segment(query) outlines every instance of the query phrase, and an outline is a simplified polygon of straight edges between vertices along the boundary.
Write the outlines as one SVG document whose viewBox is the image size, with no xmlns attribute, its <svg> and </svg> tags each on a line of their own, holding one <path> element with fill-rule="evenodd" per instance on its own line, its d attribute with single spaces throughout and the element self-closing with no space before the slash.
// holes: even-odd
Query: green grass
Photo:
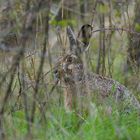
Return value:
<svg viewBox="0 0 140 140">
<path fill-rule="evenodd" d="M 139 115 L 134 111 L 133 111 L 128 114 L 120 113 L 116 110 L 113 111 L 111 115 L 110 115 L 106 113 L 105 112 L 103 108 L 97 108 L 95 107 L 93 111 L 85 118 L 83 118 L 79 116 L 74 112 L 72 112 L 66 113 L 62 107 L 54 107 L 56 108 L 51 108 L 47 113 L 46 111 L 46 116 L 47 120 L 43 123 L 39 121 L 40 119 L 38 114 L 36 114 L 36 117 L 35 122 L 32 128 L 33 139 L 38 140 L 80 140 L 114 140 L 139 140 L 140 134 L 140 122 Z M 11 116 L 5 115 L 5 119 L 4 126 L 6 131 L 6 135 L 8 139 L 12 140 L 14 139 L 18 140 L 22 139 L 26 139 L 25 137 L 27 133 L 27 125 L 23 111 L 17 111 Z"/>
</svg>

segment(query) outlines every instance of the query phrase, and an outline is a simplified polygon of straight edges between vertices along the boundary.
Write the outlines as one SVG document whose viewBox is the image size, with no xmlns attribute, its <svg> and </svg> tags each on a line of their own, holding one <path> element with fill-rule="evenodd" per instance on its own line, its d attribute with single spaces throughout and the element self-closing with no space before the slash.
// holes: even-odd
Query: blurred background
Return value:
<svg viewBox="0 0 140 140">
<path fill-rule="evenodd" d="M 59 85 L 56 85 L 53 73 L 54 67 L 60 57 L 65 55 L 69 49 L 69 44 L 66 32 L 66 26 L 71 26 L 76 36 L 82 25 L 89 24 L 93 26 L 93 33 L 90 42 L 90 46 L 87 52 L 87 65 L 89 70 L 100 75 L 115 79 L 133 91 L 139 101 L 140 99 L 140 79 L 139 75 L 140 59 L 140 0 L 58 0 L 0 0 L 0 133 L 2 138 L 13 139 L 26 139 L 27 134 L 32 134 L 28 139 L 78 139 L 78 136 L 83 132 L 87 131 L 87 133 L 83 133 L 83 139 L 89 138 L 92 139 L 94 135 L 89 136 L 90 132 L 87 126 L 79 123 L 80 119 L 74 114 L 65 114 L 63 106 L 63 86 Z M 109 133 L 111 133 L 112 139 L 117 138 L 119 139 L 128 137 L 130 138 L 137 138 L 140 127 L 131 127 L 139 130 L 134 134 L 128 136 L 125 131 L 119 136 L 118 131 L 122 130 L 117 128 L 115 130 L 112 123 L 108 133 L 105 134 L 101 126 L 93 132 L 98 133 L 99 128 L 103 133 L 95 138 L 99 139 L 106 138 L 108 139 Z M 98 119 L 95 124 L 106 126 L 105 122 L 101 122 Z M 126 126 L 125 130 L 129 131 Z M 110 123 L 110 119 L 106 122 Z M 97 116 L 99 115 L 94 112 Z"/>
</svg>

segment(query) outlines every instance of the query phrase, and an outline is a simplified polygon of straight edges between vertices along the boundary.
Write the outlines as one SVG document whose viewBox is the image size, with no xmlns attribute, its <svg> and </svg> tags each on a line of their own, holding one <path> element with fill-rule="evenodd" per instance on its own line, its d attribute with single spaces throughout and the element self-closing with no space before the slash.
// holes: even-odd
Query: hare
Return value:
<svg viewBox="0 0 140 140">
<path fill-rule="evenodd" d="M 64 56 L 60 58 L 55 67 L 55 69 L 54 73 L 56 77 L 56 79 L 62 83 L 64 87 L 64 105 L 67 111 L 68 110 L 78 110 L 79 112 L 83 112 L 86 108 L 86 111 L 89 107 L 92 97 L 94 98 L 98 97 L 97 100 L 99 100 L 99 103 L 106 103 L 110 98 L 110 96 L 112 100 L 120 105 L 121 103 L 126 105 L 126 107 L 128 107 L 132 106 L 137 109 L 139 110 L 140 109 L 140 105 L 138 101 L 130 91 L 124 86 L 118 82 L 112 79 L 100 76 L 100 75 L 90 72 L 88 72 L 87 67 L 86 69 L 83 59 L 84 54 L 85 56 L 85 48 L 89 47 L 84 45 L 89 45 L 89 42 L 84 43 L 83 41 L 84 39 L 79 40 L 79 38 L 76 38 L 71 28 L 67 26 L 67 33 L 69 40 L 70 47 L 70 51 Z M 92 29 L 89 25 L 88 28 Z"/>
</svg>

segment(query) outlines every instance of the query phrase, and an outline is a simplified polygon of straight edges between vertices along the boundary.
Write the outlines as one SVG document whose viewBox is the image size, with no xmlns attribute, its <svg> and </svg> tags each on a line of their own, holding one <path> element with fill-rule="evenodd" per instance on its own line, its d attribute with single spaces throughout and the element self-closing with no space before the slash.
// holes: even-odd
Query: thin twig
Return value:
<svg viewBox="0 0 140 140">
<path fill-rule="evenodd" d="M 34 95 L 33 98 L 34 99 L 33 102 L 31 113 L 31 117 L 30 120 L 32 124 L 34 121 L 34 116 L 36 108 L 36 101 L 35 101 L 37 98 L 37 96 L 39 88 L 40 77 L 42 73 L 45 59 L 45 55 L 47 47 L 48 40 L 48 36 L 49 24 L 49 18 L 50 4 L 50 0 L 48 0 L 47 3 L 48 3 L 47 8 L 47 12 L 45 24 L 45 33 L 44 42 L 43 46 L 42 55 L 39 68 L 38 70 L 36 82 Z"/>
<path fill-rule="evenodd" d="M 137 32 L 129 29 L 123 28 L 118 28 L 114 27 L 112 28 L 105 28 L 93 30 L 92 33 L 103 31 L 110 31 L 108 30 L 115 31 L 122 31 L 123 32 L 124 31 L 129 33 L 138 35 L 139 37 L 140 33 Z"/>
</svg>

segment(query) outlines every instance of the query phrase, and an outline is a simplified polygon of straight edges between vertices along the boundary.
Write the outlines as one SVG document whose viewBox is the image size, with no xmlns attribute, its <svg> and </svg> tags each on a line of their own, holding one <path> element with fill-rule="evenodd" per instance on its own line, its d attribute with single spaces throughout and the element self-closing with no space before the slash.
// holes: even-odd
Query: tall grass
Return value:
<svg viewBox="0 0 140 140">
<path fill-rule="evenodd" d="M 95 105 L 94 104 L 94 109 L 89 116 L 83 118 L 77 115 L 73 112 L 66 113 L 63 107 L 53 107 L 48 111 L 46 113 L 47 118 L 46 122 L 40 122 L 40 117 L 39 112 L 35 112 L 38 117 L 36 117 L 35 122 L 33 125 L 32 130 L 33 139 L 38 140 L 43 140 L 47 139 L 52 140 L 85 140 L 102 140 L 100 139 L 109 140 L 138 140 L 140 135 L 140 123 L 139 114 L 138 114 L 134 111 L 131 112 L 127 114 L 121 113 L 116 110 L 113 110 L 113 113 L 109 115 L 105 113 L 105 111 L 103 107 L 95 107 Z M 11 115 L 7 115 L 5 114 L 4 118 L 6 133 L 8 139 L 11 140 L 18 139 L 16 140 L 26 139 L 27 128 L 27 124 L 24 115 L 23 111 L 21 110 L 16 112 Z"/>
</svg>

